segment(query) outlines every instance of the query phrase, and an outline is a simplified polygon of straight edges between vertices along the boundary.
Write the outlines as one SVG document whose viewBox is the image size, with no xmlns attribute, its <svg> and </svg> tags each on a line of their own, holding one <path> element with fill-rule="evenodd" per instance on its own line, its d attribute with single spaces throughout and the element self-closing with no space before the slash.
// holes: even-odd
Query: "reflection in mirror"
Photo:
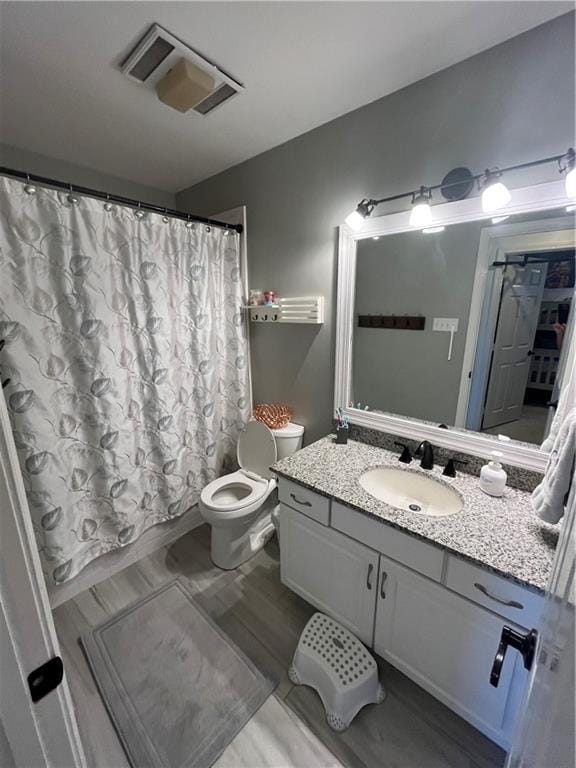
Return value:
<svg viewBox="0 0 576 768">
<path fill-rule="evenodd" d="M 501 434 L 523 442 L 540 444 L 545 437 L 561 387 L 566 330 L 573 317 L 575 276 L 574 217 L 554 211 L 512 217 L 504 224 L 480 221 L 457 224 L 429 235 L 418 230 L 357 241 L 352 377 L 353 402 L 355 406 L 496 435 Z"/>
</svg>

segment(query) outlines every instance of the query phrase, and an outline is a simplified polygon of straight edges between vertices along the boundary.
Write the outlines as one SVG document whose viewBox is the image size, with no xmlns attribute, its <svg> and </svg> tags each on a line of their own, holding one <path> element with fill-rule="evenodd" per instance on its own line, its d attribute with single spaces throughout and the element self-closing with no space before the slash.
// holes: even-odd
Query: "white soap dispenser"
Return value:
<svg viewBox="0 0 576 768">
<path fill-rule="evenodd" d="M 481 468 L 479 485 L 481 489 L 489 495 L 499 497 L 503 495 L 506 486 L 507 474 L 500 463 L 503 453 L 496 451 L 492 451 L 490 455 L 494 458 Z"/>
</svg>

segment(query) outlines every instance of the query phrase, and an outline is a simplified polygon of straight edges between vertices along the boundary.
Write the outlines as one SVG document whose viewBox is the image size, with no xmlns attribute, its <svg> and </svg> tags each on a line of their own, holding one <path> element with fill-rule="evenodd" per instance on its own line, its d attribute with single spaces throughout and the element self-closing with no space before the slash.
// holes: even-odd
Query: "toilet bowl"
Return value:
<svg viewBox="0 0 576 768">
<path fill-rule="evenodd" d="M 227 570 L 236 568 L 260 550 L 275 530 L 272 517 L 278 504 L 275 478 L 269 468 L 278 459 L 292 454 L 301 447 L 304 427 L 291 423 L 278 430 L 271 430 L 259 421 L 250 421 L 240 436 L 237 448 L 239 470 L 214 480 L 202 490 L 199 506 L 203 518 L 212 526 L 211 541 L 211 558 L 215 565 Z"/>
</svg>

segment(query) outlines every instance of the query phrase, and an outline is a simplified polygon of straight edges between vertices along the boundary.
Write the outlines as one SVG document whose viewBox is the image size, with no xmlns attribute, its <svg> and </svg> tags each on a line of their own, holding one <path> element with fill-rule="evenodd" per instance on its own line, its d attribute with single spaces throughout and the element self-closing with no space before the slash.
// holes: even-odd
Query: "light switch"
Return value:
<svg viewBox="0 0 576 768">
<path fill-rule="evenodd" d="M 433 318 L 433 331 L 458 332 L 459 318 Z"/>
</svg>

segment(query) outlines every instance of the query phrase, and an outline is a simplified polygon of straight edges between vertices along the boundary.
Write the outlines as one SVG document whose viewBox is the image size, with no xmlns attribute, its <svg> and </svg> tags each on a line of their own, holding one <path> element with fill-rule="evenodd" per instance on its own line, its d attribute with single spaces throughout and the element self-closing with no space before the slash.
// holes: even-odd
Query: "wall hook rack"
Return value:
<svg viewBox="0 0 576 768">
<path fill-rule="evenodd" d="M 320 324 L 324 323 L 324 299 L 321 295 L 313 297 L 293 297 L 280 298 L 275 305 L 265 305 L 249 306 L 250 321 L 256 323 L 267 323 Z"/>
</svg>

